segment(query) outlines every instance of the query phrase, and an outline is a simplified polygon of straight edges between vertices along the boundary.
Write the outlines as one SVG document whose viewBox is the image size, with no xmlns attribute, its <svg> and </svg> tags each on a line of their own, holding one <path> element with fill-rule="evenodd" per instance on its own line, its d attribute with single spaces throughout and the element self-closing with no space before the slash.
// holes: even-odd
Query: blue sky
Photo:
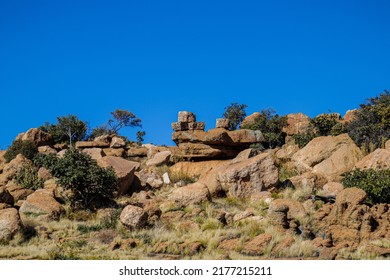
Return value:
<svg viewBox="0 0 390 280">
<path fill-rule="evenodd" d="M 130 110 L 142 119 L 146 142 L 172 145 L 170 123 L 176 120 L 178 111 L 187 110 L 195 112 L 199 121 L 205 121 L 208 129 L 214 127 L 216 118 L 221 116 L 226 106 L 233 102 L 248 104 L 247 114 L 267 108 L 273 108 L 280 114 L 302 112 L 312 117 L 320 113 L 331 111 L 343 113 L 390 87 L 390 70 L 389 1 L 244 1 L 206 1 L 200 0 L 178 1 L 40 1 L 0 0 L 0 148 L 6 149 L 18 133 L 37 127 L 47 121 L 55 123 L 57 116 L 74 114 L 87 121 L 91 127 L 105 123 L 110 116 L 110 112 L 118 108 Z M 137 129 L 124 129 L 122 133 L 134 139 Z"/>
</svg>

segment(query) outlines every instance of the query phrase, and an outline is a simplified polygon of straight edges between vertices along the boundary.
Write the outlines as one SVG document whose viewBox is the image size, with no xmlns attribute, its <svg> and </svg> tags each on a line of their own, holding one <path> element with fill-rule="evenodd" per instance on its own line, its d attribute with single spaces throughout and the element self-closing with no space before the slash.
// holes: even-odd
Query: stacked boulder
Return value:
<svg viewBox="0 0 390 280">
<path fill-rule="evenodd" d="M 195 130 L 204 131 L 205 127 L 205 123 L 203 122 L 196 122 L 196 116 L 194 113 L 186 111 L 180 111 L 178 114 L 178 122 L 172 123 L 172 129 L 177 132 L 182 131 L 189 131 L 187 130 L 193 131 Z"/>
</svg>

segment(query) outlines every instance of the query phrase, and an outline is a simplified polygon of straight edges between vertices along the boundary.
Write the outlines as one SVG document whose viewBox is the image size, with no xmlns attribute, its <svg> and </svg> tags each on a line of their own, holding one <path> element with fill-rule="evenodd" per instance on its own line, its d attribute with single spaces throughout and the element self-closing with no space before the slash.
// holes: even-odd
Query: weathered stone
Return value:
<svg viewBox="0 0 390 280">
<path fill-rule="evenodd" d="M 247 211 L 242 212 L 235 215 L 234 214 L 233 220 L 234 222 L 238 222 L 248 218 L 251 217 L 255 216 L 254 215 L 253 211 L 251 211 L 247 210 Z"/>
<path fill-rule="evenodd" d="M 312 190 L 322 188 L 322 186 L 326 184 L 328 180 L 323 176 L 319 174 L 316 174 L 312 172 L 307 172 L 300 175 L 297 175 L 289 178 L 289 182 L 296 188 L 310 189 Z"/>
<path fill-rule="evenodd" d="M 195 130 L 204 131 L 205 127 L 205 123 L 203 122 L 190 122 L 192 123 L 188 123 L 188 130 Z"/>
<path fill-rule="evenodd" d="M 363 169 L 361 170 L 370 169 L 381 170 L 386 169 L 390 169 L 390 150 L 382 149 L 378 149 L 363 158 L 358 162 L 356 163 L 355 167 L 358 169 Z"/>
<path fill-rule="evenodd" d="M 87 155 L 91 156 L 92 159 L 96 160 L 100 159 L 106 155 L 101 148 L 85 148 L 87 149 L 83 149 L 83 153 L 87 154 Z"/>
<path fill-rule="evenodd" d="M 185 122 L 187 123 L 196 122 L 196 117 L 194 113 L 186 111 L 179 111 L 178 116 L 178 122 Z"/>
<path fill-rule="evenodd" d="M 229 119 L 223 118 L 220 118 L 216 119 L 216 128 L 220 128 L 227 129 L 229 128 Z"/>
<path fill-rule="evenodd" d="M 134 174 L 137 169 L 139 169 L 140 165 L 139 163 L 129 161 L 119 157 L 107 156 L 102 158 L 97 161 L 99 165 L 104 168 L 111 167 L 113 168 L 119 180 L 118 194 L 124 194 L 128 192 L 132 183 L 134 178 Z"/>
<path fill-rule="evenodd" d="M 164 186 L 163 185 L 164 183 L 160 175 L 157 174 L 153 172 L 150 172 L 145 169 L 137 173 L 136 174 L 140 181 L 142 187 L 145 188 L 159 189 Z"/>
<path fill-rule="evenodd" d="M 288 114 L 287 117 L 287 126 L 283 128 L 283 132 L 284 132 L 288 135 L 304 134 L 308 131 L 310 123 L 310 118 L 307 116 L 301 113 L 298 113 L 294 114 Z"/>
<path fill-rule="evenodd" d="M 31 163 L 31 161 L 25 158 L 23 155 L 19 154 L 12 160 L 4 166 L 3 171 L 0 175 L 0 185 L 6 185 L 8 181 L 12 180 L 15 176 L 19 169 L 24 165 Z"/>
<path fill-rule="evenodd" d="M 300 202 L 290 199 L 276 199 L 271 202 L 269 206 L 268 215 L 273 225 L 282 229 L 286 229 L 290 228 L 291 221 L 300 219 L 305 217 L 307 214 L 303 206 Z"/>
<path fill-rule="evenodd" d="M 13 205 L 15 201 L 14 200 L 13 196 L 10 193 L 6 188 L 7 187 L 0 187 L 0 203 L 4 203 L 9 205 Z"/>
<path fill-rule="evenodd" d="M 127 156 L 130 157 L 147 157 L 148 149 L 145 147 L 131 147 L 127 152 Z"/>
<path fill-rule="evenodd" d="M 45 181 L 51 179 L 53 177 L 50 171 L 50 170 L 47 169 L 43 167 L 41 167 L 38 171 L 38 178 L 45 180 Z"/>
<path fill-rule="evenodd" d="M 13 196 L 15 203 L 19 201 L 24 200 L 30 195 L 34 192 L 33 190 L 24 188 L 20 186 L 12 184 L 8 184 L 7 187 L 7 191 Z"/>
<path fill-rule="evenodd" d="M 107 156 L 122 157 L 125 153 L 125 149 L 123 148 L 107 148 L 103 149 L 104 154 Z"/>
<path fill-rule="evenodd" d="M 194 159 L 195 158 L 200 159 L 200 158 L 204 159 L 221 158 L 230 158 L 235 157 L 238 152 L 237 150 L 226 147 L 220 146 L 211 146 L 206 144 L 196 143 L 181 143 L 177 145 L 179 146 L 180 153 L 173 156 L 179 158 L 190 158 Z"/>
<path fill-rule="evenodd" d="M 390 150 L 390 140 L 388 140 L 385 144 L 385 148 L 386 150 Z"/>
<path fill-rule="evenodd" d="M 236 251 L 239 247 L 240 240 L 239 238 L 236 238 L 232 239 L 226 239 L 221 242 L 218 247 L 220 249 L 227 251 Z"/>
<path fill-rule="evenodd" d="M 273 187 L 278 183 L 278 170 L 275 165 L 274 159 L 272 153 L 263 153 L 250 159 L 229 165 L 225 170 L 219 173 L 217 179 L 221 186 L 228 196 L 235 197 L 249 197 L 254 193 L 263 191 Z"/>
<path fill-rule="evenodd" d="M 182 131 L 186 131 L 190 128 L 188 128 L 188 123 L 186 122 L 175 122 L 171 124 L 172 129 L 177 132 Z"/>
<path fill-rule="evenodd" d="M 289 160 L 292 158 L 295 153 L 299 151 L 299 146 L 294 143 L 295 144 L 287 144 L 283 145 L 281 149 L 276 152 L 276 157 L 279 159 L 284 161 Z"/>
<path fill-rule="evenodd" d="M 145 226 L 147 222 L 148 218 L 148 214 L 142 208 L 135 206 L 131 205 L 127 205 L 123 210 L 120 216 L 120 222 L 126 227 L 131 230 L 138 229 L 139 229 Z"/>
<path fill-rule="evenodd" d="M 7 241 L 13 238 L 13 236 L 17 233 L 22 230 L 22 225 L 18 212 L 15 208 L 8 208 L 6 209 L 0 210 L 0 241 Z"/>
<path fill-rule="evenodd" d="M 48 155 L 51 154 L 57 154 L 57 150 L 49 146 L 41 146 L 37 148 L 39 153 Z"/>
<path fill-rule="evenodd" d="M 21 216 L 26 215 L 42 218 L 45 220 L 58 220 L 60 217 L 60 215 L 65 213 L 65 209 L 60 203 L 55 200 L 53 191 L 43 189 L 36 191 L 32 194 L 28 196 L 21 206 L 19 210 Z"/>
<path fill-rule="evenodd" d="M 169 185 L 171 182 L 169 175 L 167 172 L 165 172 L 162 177 L 163 177 L 163 180 L 164 184 Z"/>
<path fill-rule="evenodd" d="M 348 123 L 354 120 L 358 111 L 359 110 L 356 109 L 352 110 L 348 110 L 342 119 L 341 122 L 345 124 L 346 123 Z"/>
<path fill-rule="evenodd" d="M 310 142 L 302 149 L 295 154 L 292 159 L 298 171 L 303 173 L 304 172 L 310 171 L 332 178 L 348 171 L 352 170 L 356 163 L 362 158 L 362 154 L 360 150 L 353 141 L 346 133 L 338 136 L 329 136 L 317 137 Z"/>
<path fill-rule="evenodd" d="M 242 252 L 245 254 L 255 256 L 260 256 L 264 254 L 266 250 L 268 245 L 269 245 L 273 238 L 271 234 L 264 233 L 259 235 L 250 241 L 244 244 L 244 246 Z"/>
<path fill-rule="evenodd" d="M 239 153 L 232 161 L 232 163 L 237 163 L 246 160 L 255 156 L 258 155 L 257 151 L 253 149 L 249 148 Z"/>
<path fill-rule="evenodd" d="M 160 166 L 169 163 L 170 158 L 172 154 L 170 151 L 163 151 L 154 155 L 153 158 L 149 159 L 146 163 L 147 166 Z"/>
<path fill-rule="evenodd" d="M 194 183 L 174 190 L 169 197 L 169 199 L 182 206 L 187 206 L 191 204 L 197 204 L 206 201 L 211 201 L 211 197 L 210 193 L 208 189 L 204 184 L 198 183 Z"/>
<path fill-rule="evenodd" d="M 344 188 L 342 184 L 337 182 L 329 182 L 323 186 L 324 195 L 330 195 L 337 196 Z"/>
<path fill-rule="evenodd" d="M 254 124 L 255 123 L 257 119 L 261 117 L 261 114 L 258 112 L 256 112 L 248 116 L 243 120 L 241 124 L 241 128 L 247 128 Z"/>
<path fill-rule="evenodd" d="M 34 142 L 37 146 L 51 146 L 53 143 L 53 139 L 51 135 L 37 128 L 31 128 L 26 132 L 18 135 L 16 139 L 17 140 L 26 141 L 30 141 Z"/>
<path fill-rule="evenodd" d="M 113 137 L 115 137 L 115 135 L 109 135 L 105 134 L 107 135 L 103 135 L 96 137 L 95 137 L 93 141 L 99 143 L 101 142 L 109 144 L 111 143 Z"/>
<path fill-rule="evenodd" d="M 121 148 L 125 147 L 126 144 L 124 139 L 120 137 L 114 136 L 116 137 L 113 137 L 110 144 L 110 148 Z"/>
<path fill-rule="evenodd" d="M 94 141 L 79 141 L 77 142 L 76 142 L 75 146 L 77 149 L 94 148 L 108 148 L 110 145 L 110 143 Z"/>
</svg>

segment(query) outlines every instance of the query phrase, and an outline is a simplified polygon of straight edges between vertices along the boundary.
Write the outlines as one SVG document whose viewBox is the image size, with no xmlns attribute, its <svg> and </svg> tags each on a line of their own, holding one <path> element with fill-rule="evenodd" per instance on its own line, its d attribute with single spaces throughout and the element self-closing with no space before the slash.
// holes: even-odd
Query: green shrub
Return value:
<svg viewBox="0 0 390 280">
<path fill-rule="evenodd" d="M 53 175 L 58 178 L 58 182 L 63 188 L 72 190 L 73 194 L 73 198 L 71 202 L 72 207 L 92 208 L 96 205 L 102 204 L 107 201 L 113 198 L 117 188 L 118 180 L 114 171 L 112 168 L 102 168 L 89 156 L 75 149 L 70 149 L 65 154 L 63 158 L 58 159 L 58 160 L 51 169 Z"/>
<path fill-rule="evenodd" d="M 308 132 L 310 133 L 302 134 L 297 134 L 293 135 L 293 138 L 296 144 L 301 148 L 305 147 L 308 143 L 316 137 L 316 134 L 312 133 Z"/>
<path fill-rule="evenodd" d="M 235 130 L 240 126 L 241 122 L 245 119 L 246 115 L 246 111 L 245 110 L 248 106 L 244 104 L 235 103 L 231 103 L 229 106 L 225 107 L 225 112 L 223 113 L 223 117 L 227 119 L 229 119 L 229 125 L 228 129 L 231 130 Z"/>
<path fill-rule="evenodd" d="M 260 112 L 260 116 L 255 119 L 252 123 L 242 126 L 243 129 L 260 130 L 264 135 L 267 148 L 273 148 L 278 146 L 282 146 L 285 142 L 286 135 L 283 131 L 283 127 L 287 126 L 287 116 L 280 116 L 270 109 L 265 109 Z"/>
<path fill-rule="evenodd" d="M 390 138 L 390 92 L 386 90 L 378 96 L 373 98 L 369 98 L 366 104 L 361 104 L 359 109 L 356 113 L 355 117 L 351 122 L 347 124 L 348 132 L 350 136 L 359 147 L 371 147 L 374 149 L 382 146 L 385 141 Z"/>
<path fill-rule="evenodd" d="M 310 120 L 310 124 L 314 130 L 318 137 L 319 136 L 326 136 L 331 134 L 332 129 L 338 122 L 338 115 L 336 114 L 330 113 L 332 114 L 322 114 Z"/>
<path fill-rule="evenodd" d="M 12 144 L 8 149 L 4 155 L 6 162 L 9 162 L 15 158 L 19 154 L 21 154 L 28 159 L 32 160 L 38 152 L 38 150 L 34 142 L 33 141 L 29 141 L 15 140 Z"/>
<path fill-rule="evenodd" d="M 333 126 L 330 132 L 330 133 L 332 136 L 336 136 L 341 134 L 348 133 L 348 130 L 345 124 L 341 123 L 337 123 L 337 124 Z"/>
<path fill-rule="evenodd" d="M 34 164 L 39 167 L 43 167 L 49 170 L 53 170 L 58 161 L 58 157 L 54 154 L 44 154 L 38 153 L 34 158 Z"/>
<path fill-rule="evenodd" d="M 16 174 L 15 180 L 17 184 L 25 188 L 35 190 L 42 188 L 43 188 L 44 183 L 43 179 L 38 177 L 38 168 L 32 164 L 26 164 L 19 168 L 19 169 Z"/>
<path fill-rule="evenodd" d="M 363 189 L 367 194 L 367 202 L 374 204 L 381 203 L 390 203 L 390 170 L 375 170 L 371 169 L 365 170 L 361 170 L 357 169 L 350 172 L 345 173 L 342 182 L 345 187 L 357 187 Z"/>
</svg>

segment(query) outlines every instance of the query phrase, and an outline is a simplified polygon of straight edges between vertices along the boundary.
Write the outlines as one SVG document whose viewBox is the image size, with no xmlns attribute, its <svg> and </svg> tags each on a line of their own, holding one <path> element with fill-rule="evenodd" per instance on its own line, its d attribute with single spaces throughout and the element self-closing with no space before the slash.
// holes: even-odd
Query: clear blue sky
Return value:
<svg viewBox="0 0 390 280">
<path fill-rule="evenodd" d="M 172 145 L 170 123 L 176 120 L 178 110 L 190 110 L 197 114 L 198 120 L 206 122 L 207 128 L 213 128 L 218 117 L 231 102 L 248 104 L 247 114 L 266 108 L 273 108 L 280 114 L 302 112 L 312 116 L 331 110 L 344 114 L 346 110 L 356 107 L 366 99 L 390 88 L 390 1 L 299 1 L 228 1 L 197 0 L 179 1 L 134 1 L 82 1 L 0 0 L 0 148 L 7 148 L 18 133 L 37 127 L 47 121 L 55 123 L 57 116 L 75 114 L 94 127 L 103 123 L 110 117 L 110 112 L 118 108 L 130 110 L 142 119 L 147 142 Z M 122 133 L 134 139 L 137 129 L 124 129 Z"/>
</svg>

